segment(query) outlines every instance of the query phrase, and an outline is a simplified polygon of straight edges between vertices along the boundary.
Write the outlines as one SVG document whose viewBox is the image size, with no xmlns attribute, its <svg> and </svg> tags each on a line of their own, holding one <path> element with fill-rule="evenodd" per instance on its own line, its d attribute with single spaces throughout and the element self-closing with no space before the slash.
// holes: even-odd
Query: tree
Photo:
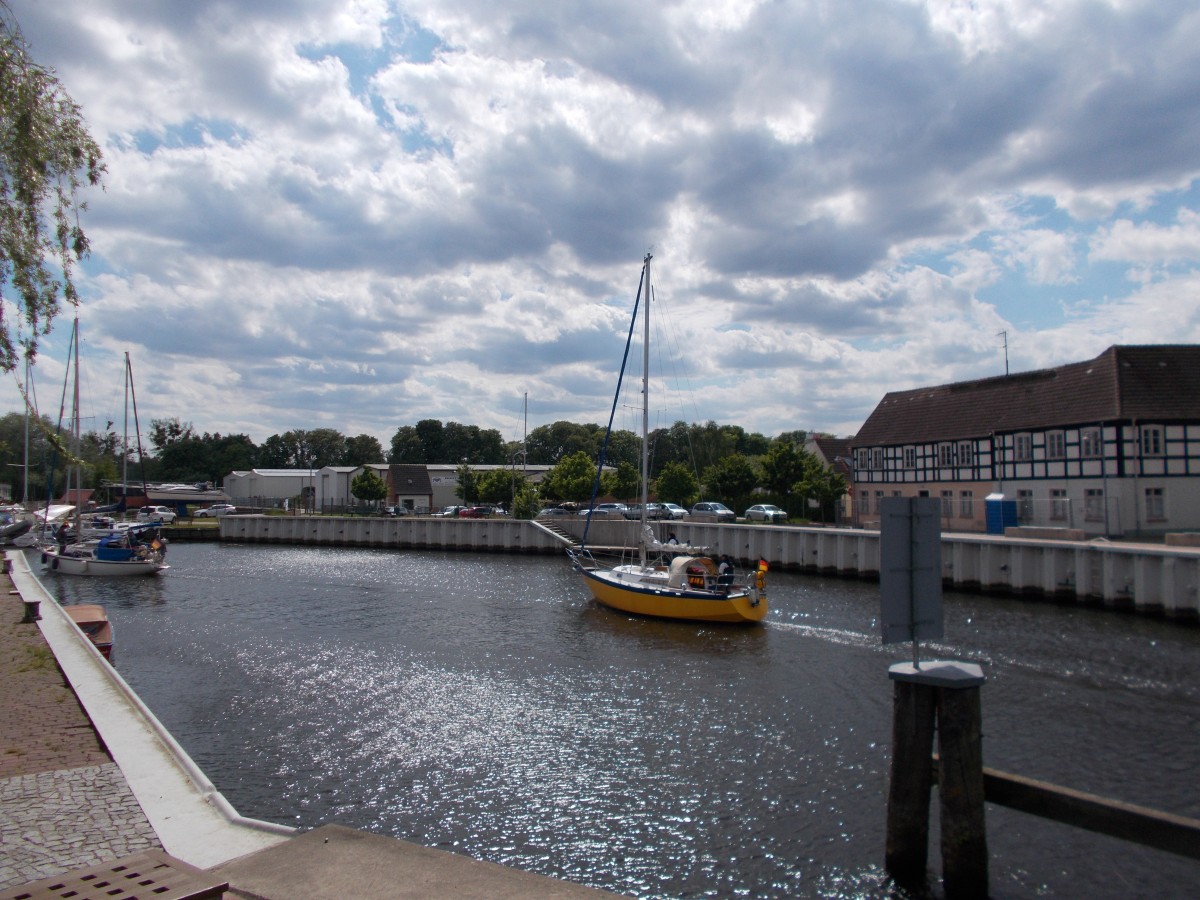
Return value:
<svg viewBox="0 0 1200 900">
<path fill-rule="evenodd" d="M 761 461 L 764 480 L 763 484 L 771 493 L 774 499 L 786 510 L 790 511 L 792 496 L 798 482 L 802 481 L 810 463 L 816 461 L 811 453 L 798 448 L 794 443 L 784 440 L 776 440 Z"/>
<path fill-rule="evenodd" d="M 386 482 L 379 476 L 375 470 L 367 468 L 351 481 L 351 493 L 358 499 L 377 504 L 387 497 L 388 490 Z"/>
<path fill-rule="evenodd" d="M 380 463 L 384 457 L 382 446 L 377 438 L 366 434 L 361 434 L 345 440 L 345 451 L 342 464 L 349 466 L 358 466 L 370 463 Z"/>
<path fill-rule="evenodd" d="M 824 465 L 812 454 L 807 454 L 808 460 L 803 477 L 795 487 L 797 493 L 817 503 L 817 514 L 814 518 L 823 522 L 836 522 L 838 506 L 847 491 L 848 486 L 844 476 L 834 471 L 833 467 Z"/>
<path fill-rule="evenodd" d="M 388 462 L 394 464 L 419 464 L 429 462 L 426 456 L 420 432 L 414 426 L 401 426 L 391 439 L 391 446 Z"/>
<path fill-rule="evenodd" d="M 190 439 L 194 437 L 194 429 L 191 423 L 185 423 L 176 417 L 166 419 L 151 419 L 150 440 L 156 453 L 160 453 L 167 447 L 176 442 Z"/>
<path fill-rule="evenodd" d="M 639 469 L 627 461 L 621 461 L 614 471 L 605 472 L 601 480 L 603 492 L 623 501 L 633 501 L 640 493 L 640 480 Z"/>
<path fill-rule="evenodd" d="M 655 484 L 655 495 L 660 501 L 677 503 L 685 507 L 689 507 L 699 500 L 699 484 L 691 468 L 681 462 L 672 462 L 665 465 Z"/>
<path fill-rule="evenodd" d="M 715 495 L 719 500 L 737 511 L 743 509 L 748 505 L 753 491 L 759 482 L 759 474 L 749 459 L 739 454 L 733 454 L 724 457 L 704 471 L 703 478 L 706 491 L 709 496 Z"/>
<path fill-rule="evenodd" d="M 456 470 L 457 486 L 455 492 L 466 505 L 472 504 L 477 498 L 478 476 L 467 463 L 461 463 Z"/>
<path fill-rule="evenodd" d="M 8 5 L 0 3 L 0 370 L 13 371 L 23 353 L 35 358 L 38 337 L 49 332 L 61 300 L 75 306 L 79 300 L 73 277 L 73 265 L 87 256 L 91 247 L 77 216 L 87 205 L 76 200 L 83 185 L 98 186 L 106 169 L 99 146 L 88 133 L 80 109 L 59 83 L 53 70 L 35 63 Z M 9 303 L 14 306 L 27 333 L 14 336 L 3 315 Z"/>
<path fill-rule="evenodd" d="M 580 450 L 564 458 L 545 475 L 542 490 L 545 497 L 562 501 L 584 501 L 590 498 L 595 478 L 596 464 L 588 453 Z"/>
</svg>

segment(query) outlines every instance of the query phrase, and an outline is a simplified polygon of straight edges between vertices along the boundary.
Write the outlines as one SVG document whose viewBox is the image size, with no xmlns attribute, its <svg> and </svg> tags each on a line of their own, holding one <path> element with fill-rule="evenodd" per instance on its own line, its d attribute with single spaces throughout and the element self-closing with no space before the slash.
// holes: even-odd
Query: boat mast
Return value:
<svg viewBox="0 0 1200 900">
<path fill-rule="evenodd" d="M 74 327 L 74 377 L 73 394 L 74 416 L 74 442 L 76 486 L 75 503 L 75 518 L 76 524 L 75 539 L 80 541 L 82 514 L 82 469 L 79 461 L 81 452 L 80 401 L 80 378 L 79 369 L 80 349 L 79 320 L 77 312 Z M 70 479 L 68 475 L 67 485 L 69 498 L 70 494 Z"/>
<path fill-rule="evenodd" d="M 641 505 L 639 545 L 640 549 L 640 561 L 643 567 L 646 563 L 646 545 L 643 539 L 647 522 L 649 455 L 648 439 L 649 409 L 648 377 L 650 357 L 650 326 L 652 294 L 652 283 L 650 275 L 650 265 L 652 257 L 648 252 L 644 260 L 646 292 L 644 312 L 643 351 L 643 371 L 642 388 L 643 400 L 642 423 L 641 472 Z"/>
</svg>

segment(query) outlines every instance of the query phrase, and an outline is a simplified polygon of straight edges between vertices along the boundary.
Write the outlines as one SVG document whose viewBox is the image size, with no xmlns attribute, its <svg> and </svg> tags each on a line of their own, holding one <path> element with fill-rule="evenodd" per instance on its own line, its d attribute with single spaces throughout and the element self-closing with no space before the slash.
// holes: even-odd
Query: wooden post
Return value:
<svg viewBox="0 0 1200 900">
<path fill-rule="evenodd" d="M 895 683 L 892 761 L 885 866 L 900 886 L 915 886 L 923 883 L 926 871 L 932 762 L 933 732 L 936 720 L 939 742 L 939 781 L 944 889 L 948 898 L 987 896 L 987 853 L 984 820 L 980 698 L 979 687 L 985 682 L 979 665 L 967 663 L 934 661 L 896 664 L 889 668 L 889 676 Z"/>
<path fill-rule="evenodd" d="M 988 859 L 984 807 L 984 788 L 981 741 L 981 707 L 979 686 L 938 689 L 939 798 L 941 820 L 943 884 L 947 898 L 986 898 L 988 893 Z"/>
<path fill-rule="evenodd" d="M 894 705 L 892 753 L 888 807 L 885 868 L 901 886 L 923 885 L 926 878 L 932 768 L 930 764 L 933 742 L 936 702 L 935 688 L 927 685 L 897 679 L 894 683 Z"/>
</svg>

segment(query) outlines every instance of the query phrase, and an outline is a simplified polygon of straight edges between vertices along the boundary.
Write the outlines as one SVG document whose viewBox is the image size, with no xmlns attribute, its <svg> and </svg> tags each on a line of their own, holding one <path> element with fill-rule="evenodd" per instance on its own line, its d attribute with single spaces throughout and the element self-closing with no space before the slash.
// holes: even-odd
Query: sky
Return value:
<svg viewBox="0 0 1200 900">
<path fill-rule="evenodd" d="M 710 419 L 769 435 L 800 429 L 852 436 L 886 392 L 1089 360 L 1111 345 L 1200 342 L 1200 9 L 1193 0 L 914 0 L 673 2 L 502 0 L 188 0 L 9 0 L 35 58 L 55 69 L 103 149 L 109 171 L 80 218 L 94 249 L 80 276 L 85 416 L 121 421 L 124 353 L 132 360 L 140 421 L 176 417 L 202 433 L 246 433 L 256 442 L 294 428 L 327 428 L 389 440 L 399 427 L 430 418 L 498 429 L 507 441 L 553 421 L 607 422 L 644 255 L 654 254 L 651 426 Z M 41 412 L 58 405 L 70 315 L 43 345 L 34 377 Z M 6 375 L 0 397 L 21 408 L 13 376 Z"/>
</svg>

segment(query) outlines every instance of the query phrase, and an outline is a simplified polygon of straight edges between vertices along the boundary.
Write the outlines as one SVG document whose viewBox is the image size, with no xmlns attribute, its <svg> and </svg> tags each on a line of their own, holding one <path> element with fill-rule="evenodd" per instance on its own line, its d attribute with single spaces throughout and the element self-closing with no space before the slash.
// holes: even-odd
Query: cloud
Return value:
<svg viewBox="0 0 1200 900">
<path fill-rule="evenodd" d="M 1014 371 L 1083 359 L 1114 342 L 1196 340 L 1193 308 L 1200 136 L 1200 12 L 1181 0 L 795 3 L 740 1 L 663 8 L 615 0 L 569 4 L 436 0 L 230 4 L 18 0 L 12 7 L 37 56 L 55 68 L 105 149 L 110 175 L 82 218 L 96 249 L 82 276 L 83 318 L 98 382 L 118 381 L 124 349 L 156 379 L 143 418 L 177 416 L 203 431 L 246 432 L 257 441 L 292 427 L 317 426 L 375 434 L 386 447 L 396 428 L 426 418 L 471 422 L 519 438 L 518 414 L 528 393 L 532 426 L 557 419 L 604 421 L 644 253 L 655 252 L 670 365 L 702 394 L 698 415 L 772 434 L 799 428 L 852 433 L 885 390 L 993 374 L 1004 367 L 1000 331 L 1009 334 Z M 59 333 L 45 345 L 47 378 L 66 340 Z"/>
</svg>

